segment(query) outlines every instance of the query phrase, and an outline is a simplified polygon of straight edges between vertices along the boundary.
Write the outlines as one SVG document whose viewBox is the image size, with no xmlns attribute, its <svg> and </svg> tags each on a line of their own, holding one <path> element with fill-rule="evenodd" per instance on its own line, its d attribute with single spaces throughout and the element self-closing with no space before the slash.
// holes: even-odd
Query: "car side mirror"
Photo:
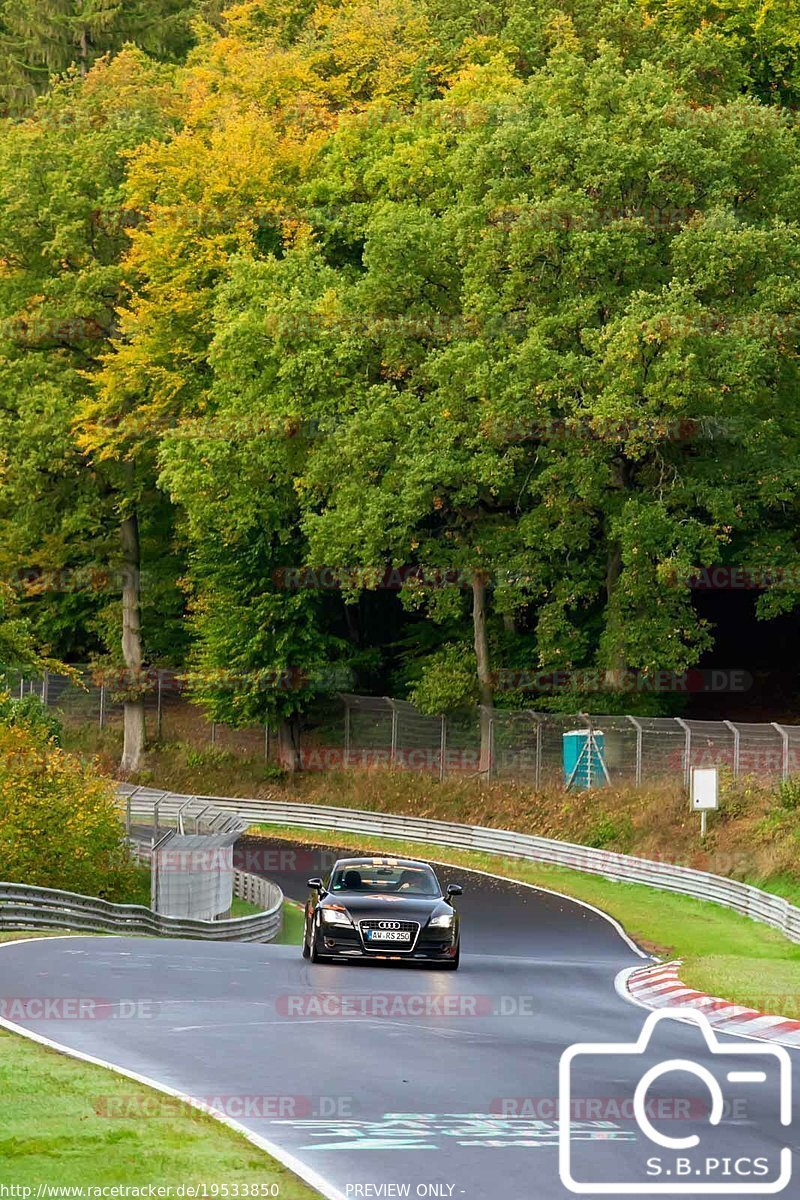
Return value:
<svg viewBox="0 0 800 1200">
<path fill-rule="evenodd" d="M 463 890 L 462 885 L 455 883 L 450 883 L 446 889 L 446 894 L 448 899 L 454 896 L 459 896 L 463 894 Z"/>
<path fill-rule="evenodd" d="M 321 878 L 314 877 L 307 880 L 307 886 L 312 889 L 315 889 L 321 892 L 325 891 L 323 881 Z"/>
</svg>

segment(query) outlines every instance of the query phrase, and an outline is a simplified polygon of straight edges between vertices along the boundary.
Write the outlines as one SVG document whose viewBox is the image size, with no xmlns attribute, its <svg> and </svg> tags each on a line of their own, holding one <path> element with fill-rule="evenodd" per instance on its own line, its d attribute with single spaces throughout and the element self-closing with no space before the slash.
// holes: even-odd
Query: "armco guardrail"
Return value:
<svg viewBox="0 0 800 1200">
<path fill-rule="evenodd" d="M 264 942 L 273 940 L 281 930 L 283 897 L 281 890 L 269 881 L 247 876 L 254 880 L 253 895 L 270 899 L 271 903 L 265 911 L 246 917 L 213 921 L 194 920 L 160 915 L 143 906 L 118 904 L 64 891 L 0 882 L 0 928 L 19 930 L 36 929 L 44 930 L 61 929 L 122 934 L 135 934 L 220 941 Z"/>
<path fill-rule="evenodd" d="M 792 942 L 800 942 L 800 909 L 783 899 L 747 884 L 705 872 L 511 831 L 346 808 L 220 797 L 198 797 L 202 801 L 249 823 L 277 824 L 397 838 L 495 854 L 576 869 L 616 881 L 639 883 L 721 905 L 781 931 Z M 187 797 L 161 793 L 163 803 L 176 810 Z M 140 788 L 139 805 L 147 804 L 145 790 Z M 132 789 L 120 784 L 121 797 Z"/>
</svg>

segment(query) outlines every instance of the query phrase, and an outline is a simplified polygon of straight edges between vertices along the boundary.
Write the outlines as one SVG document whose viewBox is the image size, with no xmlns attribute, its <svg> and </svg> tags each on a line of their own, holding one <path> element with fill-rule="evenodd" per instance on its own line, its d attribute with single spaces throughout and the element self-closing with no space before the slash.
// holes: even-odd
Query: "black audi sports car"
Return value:
<svg viewBox="0 0 800 1200">
<path fill-rule="evenodd" d="M 307 880 L 311 893 L 306 904 L 303 955 L 315 963 L 352 959 L 383 959 L 423 961 L 452 971 L 458 968 L 460 956 L 460 918 L 451 899 L 462 894 L 462 886 L 451 882 L 443 891 L 435 873 L 429 865 L 418 861 L 389 858 L 355 857 L 337 860 L 326 879 L 314 878 Z"/>
</svg>

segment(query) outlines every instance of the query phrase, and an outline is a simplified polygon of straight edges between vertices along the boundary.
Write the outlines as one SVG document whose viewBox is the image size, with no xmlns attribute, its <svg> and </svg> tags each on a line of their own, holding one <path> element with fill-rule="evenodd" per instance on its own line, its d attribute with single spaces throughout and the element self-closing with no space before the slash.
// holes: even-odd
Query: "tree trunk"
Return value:
<svg viewBox="0 0 800 1200">
<path fill-rule="evenodd" d="M 343 605 L 348 636 L 351 643 L 356 647 L 360 647 L 361 643 L 360 608 L 358 604 L 343 603 Z"/>
<path fill-rule="evenodd" d="M 621 623 L 616 593 L 617 585 L 621 574 L 622 562 L 620 548 L 616 546 L 609 550 L 607 562 L 606 585 L 606 627 L 605 631 L 606 657 L 604 676 L 604 684 L 609 691 L 621 691 L 624 684 L 626 666 L 625 662 Z"/>
<path fill-rule="evenodd" d="M 88 67 L 89 39 L 87 31 L 84 27 L 81 31 L 79 39 L 79 67 L 81 78 L 86 75 Z"/>
<path fill-rule="evenodd" d="M 480 773 L 491 774 L 492 738 L 491 711 L 493 703 L 493 695 L 486 624 L 486 578 L 484 574 L 476 571 L 472 578 L 474 647 L 476 655 L 480 708 Z"/>
<path fill-rule="evenodd" d="M 282 721 L 278 730 L 279 758 L 281 766 L 286 770 L 293 772 L 301 768 L 300 743 L 300 727 L 298 715 L 294 714 L 290 717 Z"/>
<path fill-rule="evenodd" d="M 122 653 L 128 677 L 128 687 L 131 691 L 141 687 L 142 661 L 140 598 L 140 552 L 138 522 L 135 512 L 123 520 L 121 527 L 121 536 L 123 555 L 122 617 Z M 126 700 L 124 704 L 123 726 L 124 732 L 123 751 L 120 769 L 124 775 L 141 770 L 145 741 L 145 717 L 144 698 L 141 694 L 137 699 Z"/>
</svg>

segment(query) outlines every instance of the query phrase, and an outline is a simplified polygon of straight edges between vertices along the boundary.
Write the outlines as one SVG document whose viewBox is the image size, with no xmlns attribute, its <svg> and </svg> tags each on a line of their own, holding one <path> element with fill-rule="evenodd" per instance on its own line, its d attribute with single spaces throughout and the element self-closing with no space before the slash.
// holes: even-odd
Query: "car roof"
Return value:
<svg viewBox="0 0 800 1200">
<path fill-rule="evenodd" d="M 421 861 L 387 856 L 371 856 L 365 855 L 363 856 L 338 859 L 334 864 L 333 870 L 339 867 L 363 865 L 374 866 L 378 865 L 387 866 L 412 867 L 433 869 L 429 864 Z"/>
</svg>

